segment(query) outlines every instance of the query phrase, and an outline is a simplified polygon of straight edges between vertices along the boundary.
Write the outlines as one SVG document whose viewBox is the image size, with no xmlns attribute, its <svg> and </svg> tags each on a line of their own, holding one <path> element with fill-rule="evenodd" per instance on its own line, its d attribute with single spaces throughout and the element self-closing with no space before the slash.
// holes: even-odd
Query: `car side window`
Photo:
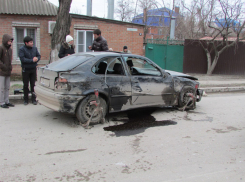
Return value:
<svg viewBox="0 0 245 182">
<path fill-rule="evenodd" d="M 124 67 L 123 66 L 122 62 L 120 58 L 115 58 L 116 57 L 112 58 L 105 58 L 99 61 L 93 66 L 92 71 L 93 72 L 96 74 L 105 74 L 105 73 L 109 75 L 121 75 L 119 76 L 125 75 Z"/>
<path fill-rule="evenodd" d="M 107 66 L 108 59 L 106 58 L 103 59 L 99 61 L 93 66 L 92 71 L 93 73 L 98 74 L 105 74 L 105 73 Z"/>
<path fill-rule="evenodd" d="M 156 68 L 152 65 L 146 60 L 139 58 L 133 58 L 128 57 L 126 60 L 127 66 L 128 64 L 128 68 L 130 71 L 131 75 L 148 75 L 157 76 L 161 76 L 161 72 Z"/>
</svg>

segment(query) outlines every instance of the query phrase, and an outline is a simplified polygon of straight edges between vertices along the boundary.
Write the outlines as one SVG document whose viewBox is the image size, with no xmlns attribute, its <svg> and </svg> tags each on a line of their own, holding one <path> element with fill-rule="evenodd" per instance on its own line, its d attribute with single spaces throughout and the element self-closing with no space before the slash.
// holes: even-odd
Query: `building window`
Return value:
<svg viewBox="0 0 245 182">
<path fill-rule="evenodd" d="M 77 33 L 77 44 L 76 42 L 77 51 L 75 52 L 91 52 L 91 50 L 87 48 L 89 47 L 87 46 L 91 46 L 92 45 L 93 37 L 93 31 L 78 30 Z"/>
<path fill-rule="evenodd" d="M 34 39 L 33 40 L 34 46 L 36 46 L 36 29 L 34 28 L 16 28 L 16 34 L 17 42 L 16 40 L 17 47 L 16 45 L 17 49 L 17 58 L 19 54 L 19 50 L 24 44 L 23 40 L 25 36 L 29 36 Z"/>
<path fill-rule="evenodd" d="M 23 38 L 28 35 L 29 36 L 33 38 L 34 46 L 36 46 L 39 52 L 41 52 L 40 47 L 40 23 L 36 22 L 12 22 L 12 29 L 14 41 L 12 49 L 13 49 L 13 60 L 15 60 L 18 62 L 20 61 L 18 56 L 19 48 L 24 45 Z"/>
</svg>

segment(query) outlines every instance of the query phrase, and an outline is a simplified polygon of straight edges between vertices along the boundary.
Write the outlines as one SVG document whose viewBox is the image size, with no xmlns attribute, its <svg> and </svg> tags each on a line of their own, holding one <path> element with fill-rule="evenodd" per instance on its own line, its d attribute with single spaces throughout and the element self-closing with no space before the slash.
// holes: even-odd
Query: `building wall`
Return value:
<svg viewBox="0 0 245 182">
<path fill-rule="evenodd" d="M 51 37 L 49 33 L 48 35 L 48 21 L 55 21 L 57 17 L 51 16 L 37 16 L 17 15 L 0 15 L 0 40 L 2 43 L 2 35 L 7 34 L 9 34 L 14 37 L 15 33 L 14 31 L 14 27 L 15 27 L 13 22 L 16 22 L 20 24 L 23 23 L 23 27 L 26 28 L 25 25 L 28 24 L 35 24 L 39 23 L 41 25 L 37 27 L 34 28 L 38 28 L 40 32 L 35 32 L 40 34 L 40 36 L 37 41 L 38 42 L 39 40 L 40 47 L 39 51 L 41 55 L 41 60 L 39 63 L 40 65 L 44 65 L 48 63 L 51 46 L 50 47 Z M 13 56 L 12 64 L 13 66 L 12 74 L 21 74 L 21 68 L 19 59 Z M 12 45 L 13 52 L 16 51 L 16 46 Z M 17 43 L 15 41 L 17 40 L 14 40 L 13 44 Z M 18 26 L 21 27 L 21 25 Z"/>
<path fill-rule="evenodd" d="M 99 28 L 102 32 L 102 36 L 106 39 L 108 43 L 108 47 L 113 49 L 113 51 L 122 51 L 123 46 L 127 45 L 129 50 L 134 54 L 145 55 L 143 47 L 143 26 L 124 23 L 116 23 L 109 21 L 88 19 L 76 18 L 72 18 L 72 22 L 70 30 L 70 35 L 74 37 L 74 43 L 76 40 L 76 34 L 77 30 L 93 30 Z M 49 63 L 49 59 L 51 48 L 51 36 L 48 32 L 48 21 L 55 21 L 57 17 L 51 16 L 42 16 L 20 15 L 0 15 L 0 40 L 2 43 L 2 34 L 10 34 L 11 36 L 15 36 L 14 27 L 13 22 L 28 24 L 28 23 L 32 24 L 33 23 L 39 24 L 37 28 L 39 32 L 40 36 L 38 41 L 40 41 L 40 47 L 39 51 L 41 55 L 41 60 L 39 63 L 39 67 Z M 13 56 L 13 62 L 12 60 L 13 69 L 12 74 L 21 74 L 21 67 L 20 62 L 16 56 Z M 127 27 L 133 29 L 138 31 L 128 31 Z M 13 51 L 16 51 L 16 46 L 12 45 Z"/>
<path fill-rule="evenodd" d="M 149 27 L 148 29 L 148 33 L 146 35 L 146 39 L 167 39 L 168 35 L 169 35 L 168 32 L 168 27 L 163 27 L 165 28 L 161 27 Z M 159 29 L 163 30 L 162 31 L 161 34 L 159 34 Z"/>
<path fill-rule="evenodd" d="M 107 41 L 108 45 L 108 47 L 113 49 L 113 51 L 123 51 L 123 46 L 127 46 L 130 51 L 134 54 L 140 55 L 144 56 L 143 41 L 143 26 L 141 26 L 130 24 L 110 23 L 112 22 L 97 20 L 90 20 L 86 19 L 72 18 L 72 24 L 70 29 L 71 33 L 71 34 L 75 39 L 76 42 L 76 30 L 93 30 L 97 28 L 101 29 L 102 35 Z M 128 31 L 127 27 L 128 28 L 133 28 L 138 31 Z"/>
</svg>

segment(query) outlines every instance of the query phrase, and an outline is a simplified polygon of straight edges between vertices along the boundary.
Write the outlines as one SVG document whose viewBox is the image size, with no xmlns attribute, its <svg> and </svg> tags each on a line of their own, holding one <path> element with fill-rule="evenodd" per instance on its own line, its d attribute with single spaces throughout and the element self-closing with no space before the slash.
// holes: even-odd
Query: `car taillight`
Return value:
<svg viewBox="0 0 245 182">
<path fill-rule="evenodd" d="M 55 82 L 54 86 L 56 90 L 69 90 L 68 82 L 67 79 L 59 77 L 60 78 L 56 78 L 55 81 Z"/>
<path fill-rule="evenodd" d="M 67 79 L 63 78 L 59 78 L 58 81 L 58 82 L 65 83 L 66 82 L 67 84 Z"/>
<path fill-rule="evenodd" d="M 195 86 L 195 89 L 198 89 L 199 85 L 197 83 Z"/>
</svg>

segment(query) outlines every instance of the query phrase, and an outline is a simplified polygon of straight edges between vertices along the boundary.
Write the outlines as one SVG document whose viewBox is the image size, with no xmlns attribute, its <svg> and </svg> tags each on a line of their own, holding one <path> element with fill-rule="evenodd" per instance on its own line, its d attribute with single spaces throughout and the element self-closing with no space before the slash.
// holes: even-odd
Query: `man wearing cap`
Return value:
<svg viewBox="0 0 245 182">
<path fill-rule="evenodd" d="M 126 53 L 131 53 L 130 49 L 129 51 L 127 47 L 128 46 L 124 46 L 123 48 L 123 52 Z"/>
<path fill-rule="evenodd" d="M 0 47 L 0 106 L 1 108 L 5 108 L 14 107 L 14 105 L 10 103 L 9 102 L 9 95 L 10 81 L 10 77 L 12 69 L 12 49 L 10 48 L 12 44 L 13 39 L 14 38 L 7 34 L 4 34 L 2 40 L 2 44 Z"/>
<path fill-rule="evenodd" d="M 30 83 L 32 98 L 32 102 L 35 106 L 37 104 L 36 97 L 34 90 L 35 83 L 36 79 L 36 72 L 37 62 L 40 60 L 41 56 L 35 46 L 33 46 L 33 40 L 30 36 L 26 36 L 24 39 L 24 43 L 25 45 L 20 48 L 19 51 L 19 55 L 21 63 L 22 69 L 22 76 L 24 87 L 23 85 L 24 95 L 24 105 L 27 105 L 28 103 L 29 85 L 29 81 Z"/>
<path fill-rule="evenodd" d="M 59 54 L 58 53 L 59 58 L 64 58 L 62 57 L 68 56 L 75 53 L 74 48 L 75 50 L 75 47 L 73 43 L 73 37 L 69 35 L 66 36 L 66 41 L 61 45 L 60 49 Z"/>
<path fill-rule="evenodd" d="M 95 29 L 93 32 L 94 36 L 94 40 L 92 46 L 87 47 L 91 50 L 98 51 L 108 51 L 108 47 L 107 42 L 105 38 L 101 36 L 101 32 L 100 29 Z"/>
</svg>

